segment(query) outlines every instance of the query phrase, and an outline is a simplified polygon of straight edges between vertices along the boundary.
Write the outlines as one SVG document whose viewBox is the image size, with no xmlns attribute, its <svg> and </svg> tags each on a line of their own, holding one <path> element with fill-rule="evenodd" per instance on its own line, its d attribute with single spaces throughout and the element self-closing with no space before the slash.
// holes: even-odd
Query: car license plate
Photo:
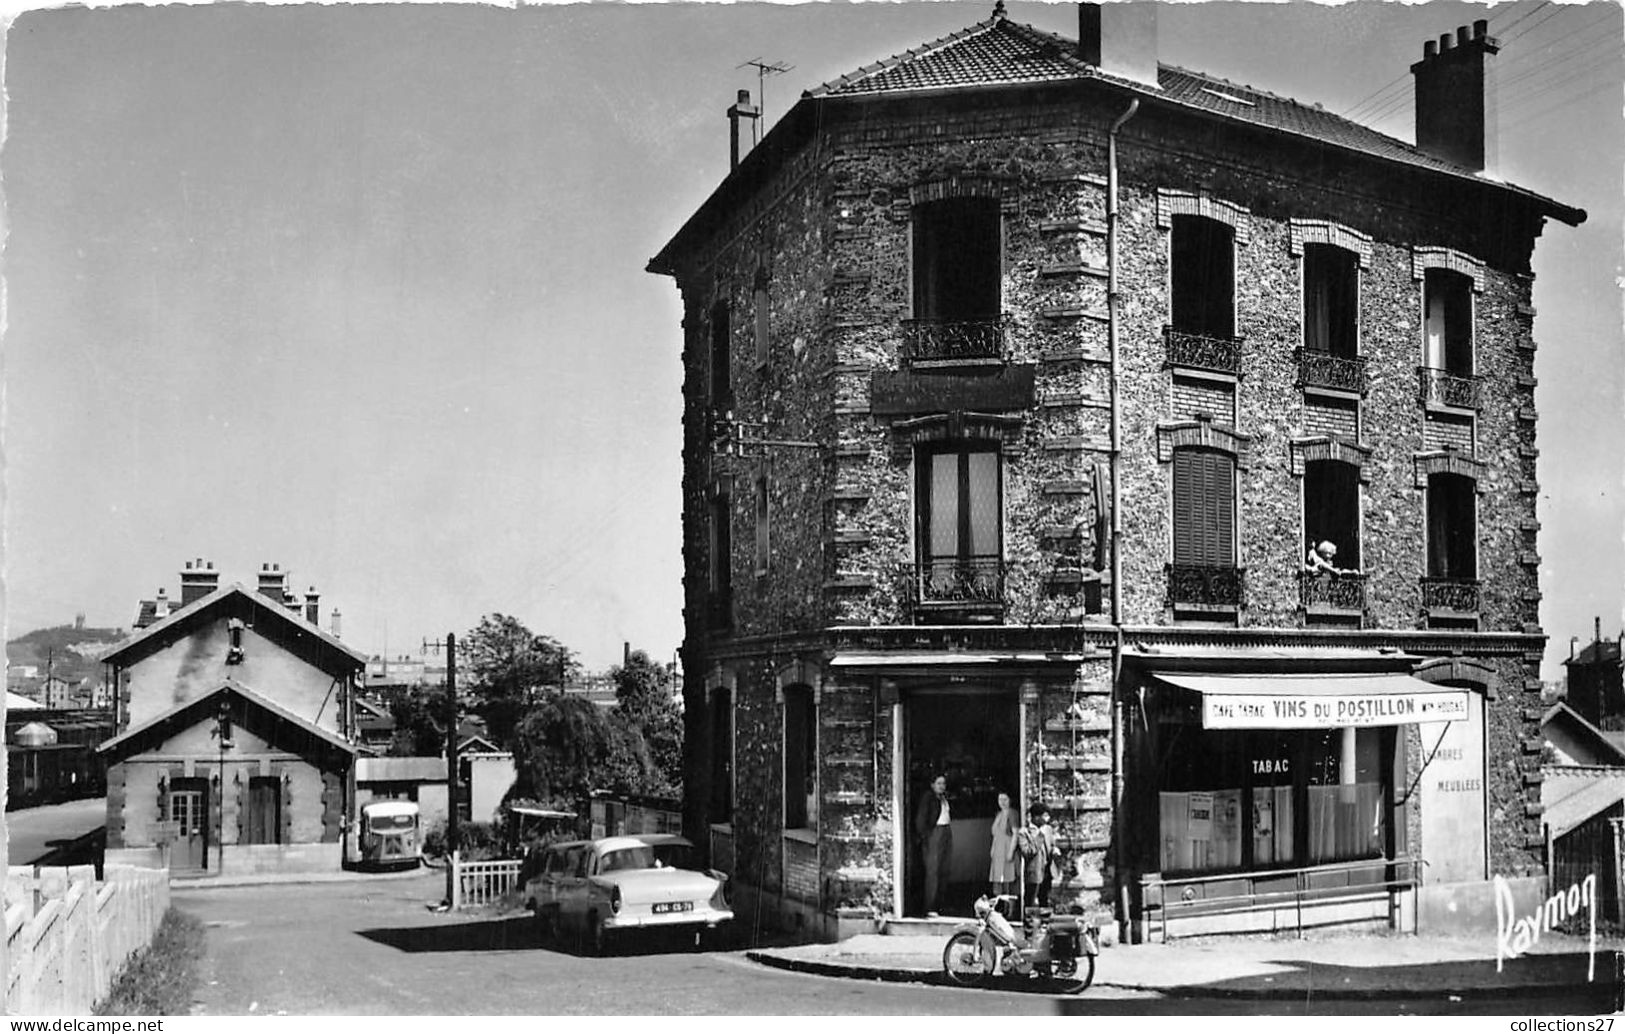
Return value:
<svg viewBox="0 0 1625 1034">
<path fill-rule="evenodd" d="M 677 902 L 665 902 L 655 903 L 652 907 L 653 914 L 664 914 L 680 912 L 688 912 L 693 910 L 693 903 L 688 901 L 679 901 Z"/>
</svg>

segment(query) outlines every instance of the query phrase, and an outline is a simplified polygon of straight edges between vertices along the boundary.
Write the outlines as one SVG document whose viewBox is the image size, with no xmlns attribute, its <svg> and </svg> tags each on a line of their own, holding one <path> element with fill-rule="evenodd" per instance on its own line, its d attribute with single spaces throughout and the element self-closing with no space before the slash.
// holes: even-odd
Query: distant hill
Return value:
<svg viewBox="0 0 1625 1034">
<path fill-rule="evenodd" d="M 92 628 L 75 625 L 64 625 L 30 632 L 7 641 L 6 657 L 9 666 L 30 665 L 38 668 L 38 682 L 45 677 L 48 665 L 53 676 L 75 683 L 87 677 L 98 679 L 103 675 L 99 657 L 106 649 L 125 638 L 127 631 L 117 628 Z"/>
</svg>

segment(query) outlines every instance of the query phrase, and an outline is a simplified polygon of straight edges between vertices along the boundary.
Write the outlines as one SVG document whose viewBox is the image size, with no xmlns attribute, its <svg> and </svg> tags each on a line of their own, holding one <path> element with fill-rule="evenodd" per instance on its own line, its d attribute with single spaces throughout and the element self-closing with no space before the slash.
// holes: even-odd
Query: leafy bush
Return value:
<svg viewBox="0 0 1625 1034">
<path fill-rule="evenodd" d="M 474 861 L 503 858 L 504 853 L 498 832 L 491 823 L 473 822 L 458 822 L 458 848 L 464 861 Z M 447 841 L 447 821 L 439 820 L 424 833 L 422 852 L 429 856 L 446 856 L 449 852 Z"/>
</svg>

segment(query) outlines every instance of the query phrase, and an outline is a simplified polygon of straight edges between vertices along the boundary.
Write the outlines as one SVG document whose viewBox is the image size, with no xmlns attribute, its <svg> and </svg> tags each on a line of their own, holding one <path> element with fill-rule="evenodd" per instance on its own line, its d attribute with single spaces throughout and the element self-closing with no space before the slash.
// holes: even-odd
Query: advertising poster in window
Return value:
<svg viewBox="0 0 1625 1034">
<path fill-rule="evenodd" d="M 1422 813 L 1422 851 L 1430 884 L 1486 880 L 1483 698 L 1478 693 L 1468 693 L 1468 719 L 1445 723 L 1420 723 L 1421 756 L 1425 764 L 1420 782 Z"/>
</svg>

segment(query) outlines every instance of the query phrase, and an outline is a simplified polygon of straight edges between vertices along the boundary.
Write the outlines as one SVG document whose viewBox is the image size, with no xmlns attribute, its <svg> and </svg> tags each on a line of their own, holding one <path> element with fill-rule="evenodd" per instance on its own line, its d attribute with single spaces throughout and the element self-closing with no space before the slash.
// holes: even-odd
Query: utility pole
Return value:
<svg viewBox="0 0 1625 1034">
<path fill-rule="evenodd" d="M 446 748 L 447 764 L 448 807 L 447 828 L 446 903 L 449 908 L 454 902 L 455 859 L 458 840 L 458 728 L 459 720 L 456 683 L 455 633 L 448 633 L 446 639 L 447 670 L 446 683 L 447 702 L 446 707 L 447 744 Z"/>
<path fill-rule="evenodd" d="M 218 709 L 216 730 L 218 751 L 218 766 L 216 774 L 216 780 L 219 787 L 219 820 L 215 828 L 217 848 L 217 876 L 223 874 L 225 801 L 226 785 L 224 781 L 224 757 L 226 750 L 232 747 L 232 723 L 229 699 L 222 697 Z"/>
</svg>

